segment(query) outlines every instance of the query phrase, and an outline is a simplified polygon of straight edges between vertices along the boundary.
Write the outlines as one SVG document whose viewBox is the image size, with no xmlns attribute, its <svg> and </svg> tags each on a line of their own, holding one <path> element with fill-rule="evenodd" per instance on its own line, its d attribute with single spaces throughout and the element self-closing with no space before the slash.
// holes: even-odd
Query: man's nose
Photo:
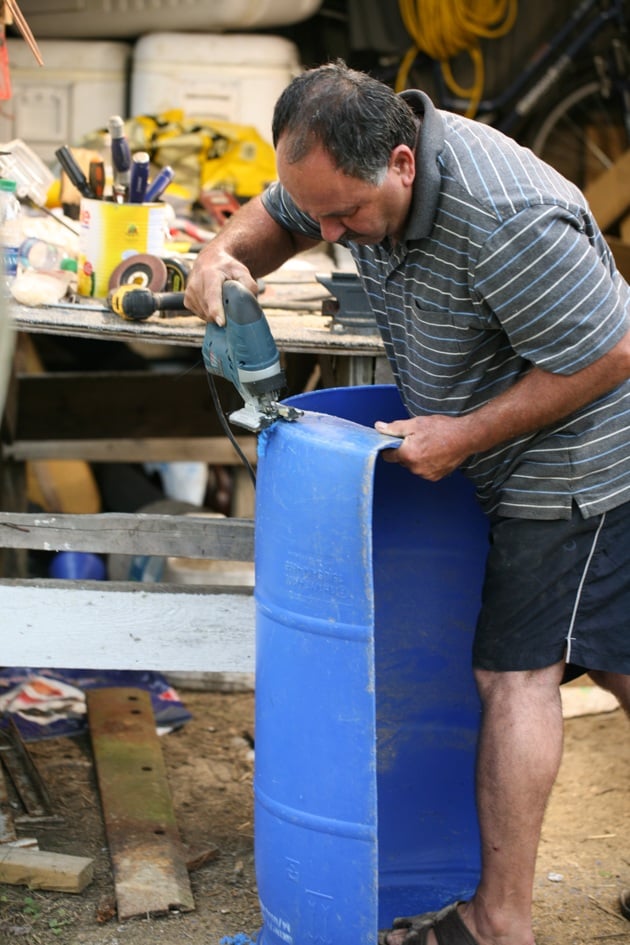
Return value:
<svg viewBox="0 0 630 945">
<path fill-rule="evenodd" d="M 346 230 L 345 226 L 341 222 L 334 220 L 329 219 L 325 220 L 320 220 L 320 229 L 324 240 L 328 242 L 335 242 L 341 238 L 345 234 Z"/>
</svg>

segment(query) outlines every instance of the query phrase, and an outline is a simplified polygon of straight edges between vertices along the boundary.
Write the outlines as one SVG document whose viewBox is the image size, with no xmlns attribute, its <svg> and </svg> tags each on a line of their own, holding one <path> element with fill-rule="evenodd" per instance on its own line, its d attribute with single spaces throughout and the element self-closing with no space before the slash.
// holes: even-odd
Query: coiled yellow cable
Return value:
<svg viewBox="0 0 630 945">
<path fill-rule="evenodd" d="M 474 117 L 483 93 L 484 79 L 484 62 L 479 42 L 480 38 L 497 38 L 508 33 L 513 25 L 517 15 L 518 0 L 399 0 L 399 8 L 404 25 L 414 44 L 403 57 L 396 80 L 396 92 L 406 88 L 409 72 L 418 53 L 423 52 L 440 63 L 446 84 L 454 94 L 470 101 L 466 113 L 467 117 Z M 468 52 L 473 63 L 474 77 L 472 85 L 468 88 L 462 87 L 453 76 L 450 60 L 463 51 Z"/>
</svg>

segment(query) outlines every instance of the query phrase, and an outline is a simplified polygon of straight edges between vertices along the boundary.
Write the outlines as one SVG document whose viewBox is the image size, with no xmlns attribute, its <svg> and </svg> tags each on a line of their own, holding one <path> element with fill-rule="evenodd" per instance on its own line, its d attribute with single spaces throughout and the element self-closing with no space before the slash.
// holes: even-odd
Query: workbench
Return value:
<svg viewBox="0 0 630 945">
<path fill-rule="evenodd" d="M 254 524 L 252 518 L 103 513 L 96 515 L 33 514 L 21 507 L 20 478 L 26 460 L 74 458 L 94 462 L 137 462 L 187 459 L 227 465 L 240 462 L 228 438 L 224 436 L 210 402 L 202 365 L 180 376 L 151 370 L 139 377 L 51 374 L 14 377 L 4 419 L 5 434 L 0 461 L 3 491 L 0 518 L 0 548 L 13 555 L 30 549 L 67 550 L 136 555 L 178 556 L 252 562 L 254 557 Z M 75 668 L 237 672 L 254 671 L 254 606 L 251 588 L 118 582 L 62 581 L 6 576 L 0 580 L 0 609 L 3 627 L 2 665 Z M 376 333 L 337 331 L 308 295 L 314 289 L 303 287 L 305 302 L 287 302 L 287 288 L 269 286 L 265 311 L 280 352 L 316 355 L 326 387 L 389 382 L 381 341 Z M 183 346 L 200 350 L 206 325 L 195 316 L 153 317 L 143 322 L 127 322 L 113 313 L 74 306 L 28 308 L 13 303 L 9 310 L 17 332 L 125 342 L 136 345 Z M 238 434 L 239 443 L 251 462 L 256 462 L 255 436 Z"/>
</svg>

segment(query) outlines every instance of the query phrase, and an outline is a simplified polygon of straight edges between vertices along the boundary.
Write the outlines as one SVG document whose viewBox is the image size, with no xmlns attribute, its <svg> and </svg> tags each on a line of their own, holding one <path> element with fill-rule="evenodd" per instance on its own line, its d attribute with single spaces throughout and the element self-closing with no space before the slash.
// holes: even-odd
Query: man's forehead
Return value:
<svg viewBox="0 0 630 945">
<path fill-rule="evenodd" d="M 300 208 L 311 215 L 340 216 L 356 208 L 358 204 L 366 202 L 374 195 L 375 187 L 367 182 L 347 175 L 333 164 L 328 155 L 320 149 L 319 153 L 312 151 L 299 162 L 291 163 L 283 160 L 280 152 L 278 156 L 278 179 L 293 200 Z"/>
</svg>

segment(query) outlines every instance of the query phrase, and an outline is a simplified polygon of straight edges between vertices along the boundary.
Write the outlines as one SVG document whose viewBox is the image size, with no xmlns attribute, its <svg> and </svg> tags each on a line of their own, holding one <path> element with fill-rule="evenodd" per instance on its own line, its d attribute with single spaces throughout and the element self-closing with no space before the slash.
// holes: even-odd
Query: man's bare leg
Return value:
<svg viewBox="0 0 630 945">
<path fill-rule="evenodd" d="M 481 945 L 534 945 L 531 917 L 531 909 L 535 864 L 545 808 L 560 765 L 563 740 L 563 722 L 559 686 L 564 668 L 561 663 L 543 670 L 499 673 L 479 671 L 476 675 L 483 706 L 483 713 L 477 761 L 477 803 L 482 842 L 482 870 L 480 884 L 472 900 L 461 907 L 461 918 Z M 404 940 L 406 930 L 397 930 L 388 935 L 389 945 L 397 945 Z M 428 945 L 435 945 L 434 933 L 429 932 Z"/>
<path fill-rule="evenodd" d="M 483 671 L 477 673 L 477 680 L 484 708 L 478 758 L 477 785 L 478 812 L 482 841 L 482 871 L 480 884 L 472 902 L 463 909 L 463 917 L 481 942 L 504 942 L 510 945 L 533 945 L 534 939 L 531 923 L 531 911 L 535 865 L 544 813 L 561 761 L 563 741 L 563 721 L 559 687 L 564 667 L 562 663 L 545 669 L 528 672 L 494 673 Z"/>
</svg>

